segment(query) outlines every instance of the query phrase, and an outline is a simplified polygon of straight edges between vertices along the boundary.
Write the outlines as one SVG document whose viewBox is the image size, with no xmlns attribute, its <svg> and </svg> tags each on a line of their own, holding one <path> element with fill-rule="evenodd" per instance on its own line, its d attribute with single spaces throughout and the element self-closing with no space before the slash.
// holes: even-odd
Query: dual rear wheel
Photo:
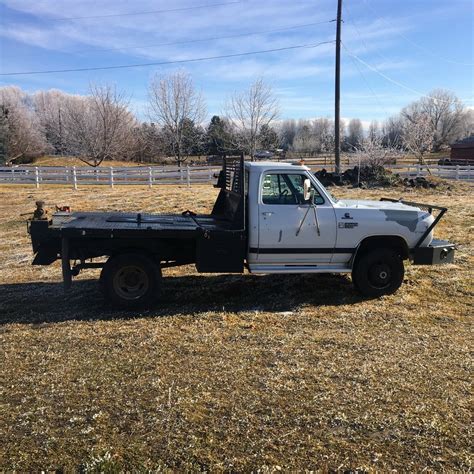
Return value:
<svg viewBox="0 0 474 474">
<path fill-rule="evenodd" d="M 114 306 L 131 309 L 148 305 L 156 301 L 160 293 L 161 285 L 161 270 L 159 265 L 144 255 L 132 253 L 128 253 L 110 257 L 104 267 L 101 274 L 101 286 L 105 296 Z"/>
</svg>

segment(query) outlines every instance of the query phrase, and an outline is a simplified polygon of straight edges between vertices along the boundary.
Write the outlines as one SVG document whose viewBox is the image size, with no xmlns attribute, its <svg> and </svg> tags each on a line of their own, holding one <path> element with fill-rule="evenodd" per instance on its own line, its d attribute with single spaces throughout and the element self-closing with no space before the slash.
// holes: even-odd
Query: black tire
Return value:
<svg viewBox="0 0 474 474">
<path fill-rule="evenodd" d="M 399 253 L 396 249 L 388 248 L 378 248 L 363 254 L 357 258 L 352 273 L 352 280 L 355 287 L 363 296 L 376 297 L 396 292 L 403 282 L 404 274 L 404 267 L 403 260 Z"/>
<path fill-rule="evenodd" d="M 129 253 L 119 255 L 109 258 L 102 271 L 101 276 L 101 287 L 106 298 L 114 306 L 129 309 L 138 308 L 150 305 L 158 299 L 161 287 L 161 270 L 159 266 L 144 255 Z"/>
</svg>

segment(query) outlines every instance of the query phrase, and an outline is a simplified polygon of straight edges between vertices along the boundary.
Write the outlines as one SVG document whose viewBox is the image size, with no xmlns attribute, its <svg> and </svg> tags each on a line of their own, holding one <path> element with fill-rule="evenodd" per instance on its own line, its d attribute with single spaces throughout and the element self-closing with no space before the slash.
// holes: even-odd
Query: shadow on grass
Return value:
<svg viewBox="0 0 474 474">
<path fill-rule="evenodd" d="M 170 277 L 164 277 L 162 296 L 159 302 L 152 307 L 140 310 L 129 311 L 113 309 L 105 301 L 100 291 L 97 280 L 79 280 L 73 282 L 72 289 L 64 293 L 62 283 L 56 282 L 49 283 L 41 282 L 10 284 L 0 284 L 0 324 L 15 323 L 50 323 L 71 320 L 105 320 L 119 318 L 166 316 L 181 314 L 197 314 L 212 311 L 244 312 L 251 311 L 292 311 L 303 305 L 328 306 L 356 303 L 363 299 L 356 294 L 349 279 L 343 275 L 320 274 L 322 275 L 213 275 L 209 276 L 197 275 Z"/>
</svg>

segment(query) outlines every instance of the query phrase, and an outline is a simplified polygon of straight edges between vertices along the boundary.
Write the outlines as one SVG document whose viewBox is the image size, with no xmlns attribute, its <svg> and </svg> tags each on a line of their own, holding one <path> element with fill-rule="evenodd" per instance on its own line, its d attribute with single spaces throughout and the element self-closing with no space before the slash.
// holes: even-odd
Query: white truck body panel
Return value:
<svg viewBox="0 0 474 474">
<path fill-rule="evenodd" d="M 366 237 L 383 236 L 393 236 L 402 238 L 411 250 L 434 220 L 431 214 L 420 209 L 397 202 L 358 200 L 334 200 L 307 167 L 285 163 L 260 162 L 245 164 L 248 175 L 248 188 L 253 191 L 248 193 L 249 250 L 247 261 L 251 271 L 267 273 L 272 271 L 280 273 L 289 273 L 336 271 L 350 271 L 352 257 L 360 244 Z M 264 180 L 275 174 L 285 175 L 293 179 L 295 175 L 301 175 L 310 180 L 314 188 L 320 196 L 320 203 L 316 205 L 316 219 L 308 203 L 265 203 L 262 196 L 264 191 Z M 432 233 L 423 241 L 422 246 L 430 245 L 432 238 Z M 297 232 L 306 214 L 301 230 Z"/>
</svg>

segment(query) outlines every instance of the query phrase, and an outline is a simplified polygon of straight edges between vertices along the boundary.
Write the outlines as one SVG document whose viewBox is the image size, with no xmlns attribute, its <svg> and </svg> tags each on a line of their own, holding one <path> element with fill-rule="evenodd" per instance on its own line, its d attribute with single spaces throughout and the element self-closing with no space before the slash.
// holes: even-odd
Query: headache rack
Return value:
<svg viewBox="0 0 474 474">
<path fill-rule="evenodd" d="M 398 199 L 386 198 L 381 198 L 380 201 L 385 201 L 397 203 L 398 202 L 410 206 L 417 207 L 428 212 L 428 213 L 433 214 L 433 210 L 439 211 L 435 218 L 433 222 L 423 234 L 417 242 L 414 248 L 417 249 L 438 223 L 448 209 L 445 207 L 438 206 L 430 204 L 418 203 L 419 202 L 406 201 L 401 198 L 397 200 Z"/>
<path fill-rule="evenodd" d="M 221 188 L 211 214 L 214 217 L 231 222 L 231 228 L 235 230 L 245 230 L 245 190 L 244 167 L 244 154 L 237 156 L 223 156 L 223 167 L 219 175 L 217 187 Z"/>
</svg>

